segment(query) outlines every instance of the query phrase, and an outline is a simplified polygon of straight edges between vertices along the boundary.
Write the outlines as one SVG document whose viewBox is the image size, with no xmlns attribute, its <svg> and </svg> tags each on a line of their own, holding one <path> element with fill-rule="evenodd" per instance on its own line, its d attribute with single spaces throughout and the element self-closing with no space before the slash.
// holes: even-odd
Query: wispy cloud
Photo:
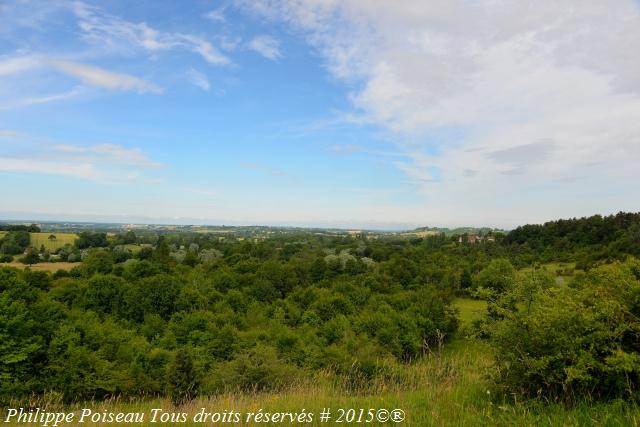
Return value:
<svg viewBox="0 0 640 427">
<path fill-rule="evenodd" d="M 93 164 L 72 162 L 56 162 L 45 160 L 38 160 L 7 157 L 0 156 L 0 172 L 24 173 L 63 176 L 98 181 L 104 181 L 109 178 L 103 173 L 97 170 Z"/>
<path fill-rule="evenodd" d="M 77 87 L 69 91 L 53 94 L 39 96 L 27 97 L 13 100 L 5 104 L 0 104 L 0 110 L 8 110 L 20 107 L 25 107 L 33 105 L 45 104 L 50 102 L 59 101 L 76 97 L 77 96 L 82 93 L 81 88 Z"/>
<path fill-rule="evenodd" d="M 161 51 L 180 48 L 190 50 L 199 55 L 207 62 L 220 65 L 228 64 L 232 61 L 223 54 L 209 41 L 202 37 L 193 34 L 174 32 L 164 32 L 156 29 L 144 22 L 137 23 L 131 22 L 105 12 L 99 8 L 82 2 L 75 2 L 72 9 L 78 19 L 78 24 L 83 33 L 86 40 L 98 46 L 114 50 L 127 50 L 140 48 L 153 53 Z"/>
<path fill-rule="evenodd" d="M 120 145 L 114 144 L 99 144 L 91 146 L 84 146 L 65 144 L 56 144 L 51 147 L 53 152 L 61 153 L 73 156 L 86 156 L 81 159 L 95 163 L 100 162 L 121 165 L 127 165 L 144 167 L 149 168 L 157 168 L 163 165 L 150 159 L 147 154 L 138 148 L 126 148 Z"/>
<path fill-rule="evenodd" d="M 0 76 L 14 75 L 33 70 L 56 71 L 77 79 L 84 84 L 109 90 L 136 91 L 140 93 L 150 92 L 158 94 L 162 93 L 162 88 L 132 75 L 112 71 L 92 65 L 61 59 L 39 56 L 20 56 L 0 61 Z M 77 95 L 80 91 L 79 87 L 63 93 L 22 98 L 18 103 L 22 105 L 38 104 L 71 97 Z"/>
<path fill-rule="evenodd" d="M 11 57 L 4 59 L 0 58 L 0 76 L 4 76 L 11 75 L 19 73 L 33 69 L 39 66 L 40 62 L 37 57 L 29 56 L 19 56 L 17 57 Z"/>
<path fill-rule="evenodd" d="M 151 160 L 145 152 L 138 148 L 128 148 L 115 144 L 100 144 L 88 146 L 69 144 L 42 144 L 35 144 L 10 153 L 0 153 L 0 172 L 11 172 L 63 176 L 108 183 L 114 183 L 130 181 L 140 178 L 146 180 L 154 178 L 144 177 L 141 169 L 157 169 L 163 165 Z"/>
<path fill-rule="evenodd" d="M 225 7 L 222 7 L 215 9 L 208 12 L 204 15 L 205 18 L 215 22 L 224 22 L 226 21 L 225 16 Z"/>
<path fill-rule="evenodd" d="M 187 72 L 187 77 L 190 82 L 194 85 L 206 91 L 210 89 L 211 85 L 206 75 L 191 67 Z"/>
<path fill-rule="evenodd" d="M 247 47 L 268 59 L 275 61 L 281 58 L 282 54 L 280 50 L 280 43 L 274 38 L 270 36 L 266 35 L 261 35 L 255 37 L 247 43 Z"/>
<path fill-rule="evenodd" d="M 77 78 L 86 84 L 111 90 L 115 90 L 136 91 L 140 93 L 149 92 L 160 94 L 162 90 L 159 86 L 149 83 L 139 78 L 127 74 L 114 72 L 90 65 L 64 60 L 51 60 L 47 62 L 56 69 L 66 74 Z"/>
</svg>

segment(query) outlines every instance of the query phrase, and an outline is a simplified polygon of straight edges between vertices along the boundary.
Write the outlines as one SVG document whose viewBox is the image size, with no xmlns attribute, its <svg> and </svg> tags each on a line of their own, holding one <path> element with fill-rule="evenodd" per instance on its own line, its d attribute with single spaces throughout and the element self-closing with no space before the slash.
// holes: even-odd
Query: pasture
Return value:
<svg viewBox="0 0 640 427">
<path fill-rule="evenodd" d="M 43 244 L 48 251 L 54 251 L 65 246 L 66 244 L 73 245 L 78 238 L 78 235 L 74 233 L 60 233 L 41 232 L 37 233 L 30 233 L 31 241 L 31 246 L 39 250 Z M 50 238 L 51 236 L 55 236 L 55 238 Z"/>
</svg>

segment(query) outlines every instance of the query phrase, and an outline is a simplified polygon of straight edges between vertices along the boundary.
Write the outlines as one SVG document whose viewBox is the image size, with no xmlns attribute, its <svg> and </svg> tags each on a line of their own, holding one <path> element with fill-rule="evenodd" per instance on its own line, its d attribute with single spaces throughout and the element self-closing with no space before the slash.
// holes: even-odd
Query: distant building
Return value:
<svg viewBox="0 0 640 427">
<path fill-rule="evenodd" d="M 495 237 L 493 236 L 482 236 L 474 234 L 467 234 L 469 235 L 464 235 L 459 237 L 458 240 L 459 243 L 468 243 L 473 244 L 484 241 L 489 242 L 495 242 Z"/>
</svg>

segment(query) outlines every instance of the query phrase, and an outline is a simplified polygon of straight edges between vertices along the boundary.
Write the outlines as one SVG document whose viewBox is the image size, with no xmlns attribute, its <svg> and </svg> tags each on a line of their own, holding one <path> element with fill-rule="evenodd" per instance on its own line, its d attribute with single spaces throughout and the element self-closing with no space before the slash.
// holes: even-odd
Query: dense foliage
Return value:
<svg viewBox="0 0 640 427">
<path fill-rule="evenodd" d="M 504 392 L 527 397 L 540 396 L 553 400 L 573 401 L 586 397 L 599 399 L 616 397 L 637 398 L 640 385 L 640 261 L 628 261 L 624 263 L 599 267 L 573 281 L 571 287 L 556 287 L 552 278 L 538 272 L 534 272 L 502 294 L 492 303 L 493 310 L 501 315 L 498 321 L 490 323 L 492 340 L 496 348 L 497 365 L 496 382 Z"/>
<path fill-rule="evenodd" d="M 587 269 L 593 266 L 597 261 L 605 259 L 624 259 L 626 254 L 640 256 L 640 213 L 625 213 L 621 212 L 615 215 L 605 216 L 596 215 L 584 218 L 552 221 L 541 225 L 525 225 L 512 230 L 504 239 L 503 244 L 511 248 L 512 252 L 520 254 L 521 259 L 526 259 L 542 261 L 561 260 L 578 262 L 578 267 Z"/>
<path fill-rule="evenodd" d="M 66 400 L 96 398 L 117 395 L 171 395 L 177 403 L 200 393 L 214 393 L 228 388 L 257 389 L 279 387 L 320 368 L 334 372 L 336 379 L 357 388 L 378 376 L 394 376 L 394 366 L 420 358 L 428 345 L 435 345 L 440 333 L 450 336 L 457 326 L 450 304 L 452 270 L 435 262 L 418 262 L 425 254 L 422 249 L 410 247 L 394 251 L 394 255 L 378 262 L 363 256 L 367 248 L 351 239 L 309 244 L 287 242 L 240 242 L 212 248 L 187 247 L 180 263 L 175 258 L 181 249 L 161 238 L 148 259 L 130 258 L 116 263 L 118 250 L 91 249 L 78 269 L 52 274 L 3 268 L 0 272 L 0 395 L 3 400 L 47 392 L 60 393 Z"/>
</svg>

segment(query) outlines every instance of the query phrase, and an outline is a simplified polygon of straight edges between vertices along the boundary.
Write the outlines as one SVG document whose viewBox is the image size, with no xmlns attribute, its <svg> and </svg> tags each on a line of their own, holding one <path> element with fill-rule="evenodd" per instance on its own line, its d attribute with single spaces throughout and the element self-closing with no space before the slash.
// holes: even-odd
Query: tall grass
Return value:
<svg viewBox="0 0 640 427">
<path fill-rule="evenodd" d="M 433 354 L 415 363 L 402 367 L 398 377 L 392 381 L 384 380 L 375 381 L 366 389 L 348 389 L 326 372 L 317 373 L 277 392 L 257 393 L 234 391 L 219 395 L 200 398 L 176 408 L 168 399 L 151 398 L 118 399 L 96 402 L 84 402 L 65 407 L 55 398 L 44 397 L 30 401 L 29 406 L 48 410 L 61 409 L 78 412 L 82 408 L 90 408 L 95 412 L 145 412 L 145 426 L 160 425 L 149 423 L 151 409 L 160 408 L 167 412 L 186 412 L 190 418 L 204 407 L 207 412 L 235 411 L 242 413 L 255 412 L 261 409 L 265 412 L 299 412 L 304 409 L 315 414 L 314 421 L 305 425 L 335 425 L 331 422 L 319 423 L 318 414 L 324 408 L 331 408 L 334 416 L 338 409 L 400 408 L 406 412 L 406 421 L 401 425 L 412 426 L 633 426 L 640 425 L 640 408 L 632 403 L 621 401 L 591 404 L 587 402 L 568 408 L 562 405 L 542 402 L 505 402 L 491 395 L 486 377 L 491 364 L 491 351 L 484 343 L 459 339 L 445 348 L 442 354 Z M 85 426 L 93 424 L 74 422 L 66 426 Z M 166 425 L 204 425 L 189 422 Z M 242 421 L 232 425 L 256 425 Z M 208 423 L 205 425 L 231 425 L 228 423 Z M 394 425 L 390 424 L 373 423 L 369 425 Z M 286 423 L 265 425 L 291 425 Z M 19 424 L 2 423 L 7 426 Z"/>
</svg>

